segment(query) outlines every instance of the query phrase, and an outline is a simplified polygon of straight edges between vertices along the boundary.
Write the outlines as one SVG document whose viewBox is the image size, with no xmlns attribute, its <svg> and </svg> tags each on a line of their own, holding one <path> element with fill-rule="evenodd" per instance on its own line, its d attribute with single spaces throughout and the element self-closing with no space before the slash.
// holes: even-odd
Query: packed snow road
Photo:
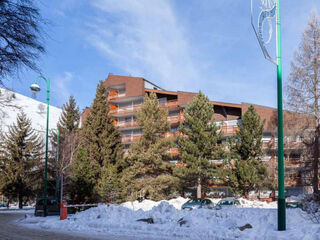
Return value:
<svg viewBox="0 0 320 240">
<path fill-rule="evenodd" d="M 0 213 L 0 239 L 3 240 L 44 240 L 59 239 L 63 240 L 72 239 L 87 239 L 76 236 L 78 237 L 73 237 L 69 235 L 62 234 L 49 232 L 41 230 L 38 230 L 26 228 L 19 226 L 15 223 L 15 221 L 24 217 L 24 213 L 18 213 L 7 211 L 8 212 L 3 213 L 5 212 Z"/>
<path fill-rule="evenodd" d="M 117 240 L 128 240 L 130 239 L 117 236 L 96 236 L 98 237 L 84 236 L 79 234 L 71 233 L 68 234 L 64 233 L 59 233 L 56 231 L 54 232 L 19 226 L 17 223 L 20 219 L 24 219 L 26 213 L 22 212 L 6 211 L 7 212 L 0 211 L 0 239 L 3 240 L 87 240 L 94 239 Z"/>
</svg>

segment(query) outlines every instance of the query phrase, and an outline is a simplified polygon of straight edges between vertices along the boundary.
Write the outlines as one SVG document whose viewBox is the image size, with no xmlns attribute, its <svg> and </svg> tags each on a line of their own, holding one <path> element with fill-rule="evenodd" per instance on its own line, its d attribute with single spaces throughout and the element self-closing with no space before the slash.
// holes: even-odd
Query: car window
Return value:
<svg viewBox="0 0 320 240">
<path fill-rule="evenodd" d="M 189 200 L 188 203 L 201 203 L 201 199 L 191 199 L 193 200 Z"/>
<path fill-rule="evenodd" d="M 206 202 L 206 204 L 211 204 L 211 201 L 207 199 Z"/>
<path fill-rule="evenodd" d="M 222 205 L 232 205 L 232 201 L 226 200 L 222 200 L 217 204 Z"/>
</svg>

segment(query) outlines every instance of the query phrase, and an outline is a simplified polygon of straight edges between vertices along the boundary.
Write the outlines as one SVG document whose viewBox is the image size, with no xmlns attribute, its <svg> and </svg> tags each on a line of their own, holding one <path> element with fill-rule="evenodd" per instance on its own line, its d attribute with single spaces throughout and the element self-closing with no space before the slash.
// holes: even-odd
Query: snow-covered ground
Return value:
<svg viewBox="0 0 320 240">
<path fill-rule="evenodd" d="M 264 239 L 275 239 L 292 240 L 296 239 L 315 240 L 320 239 L 320 225 L 312 223 L 308 218 L 307 214 L 299 209 L 287 209 L 287 231 L 281 232 L 277 231 L 277 214 L 276 203 L 263 203 L 256 201 L 248 201 L 241 198 L 242 208 L 228 208 L 220 210 L 213 210 L 199 209 L 190 211 L 180 210 L 182 204 L 188 200 L 181 197 L 173 200 L 156 202 L 148 200 L 141 202 L 126 202 L 120 206 L 112 205 L 109 206 L 103 205 L 69 216 L 67 220 L 59 221 L 59 217 L 36 218 L 31 215 L 18 222 L 24 226 L 45 229 L 53 231 L 61 231 L 61 230 L 79 233 L 89 233 L 95 236 L 131 236 L 132 238 L 163 239 Z M 155 224 L 150 224 L 136 220 L 147 218 L 152 218 Z M 238 227 L 244 226 L 246 224 L 250 224 L 253 228 L 240 231 Z"/>
<path fill-rule="evenodd" d="M 0 113 L 0 132 L 7 132 L 9 126 L 16 122 L 17 114 L 22 111 L 25 113 L 32 123 L 32 127 L 36 130 L 45 135 L 46 123 L 46 104 L 29 97 L 20 94 L 1 88 L 0 89 L 1 93 L 0 100 L 7 100 L 10 106 L 2 107 Z M 57 123 L 61 114 L 62 110 L 59 108 L 50 105 L 49 110 L 49 129 L 57 128 Z M 11 107 L 14 105 L 15 107 Z"/>
</svg>

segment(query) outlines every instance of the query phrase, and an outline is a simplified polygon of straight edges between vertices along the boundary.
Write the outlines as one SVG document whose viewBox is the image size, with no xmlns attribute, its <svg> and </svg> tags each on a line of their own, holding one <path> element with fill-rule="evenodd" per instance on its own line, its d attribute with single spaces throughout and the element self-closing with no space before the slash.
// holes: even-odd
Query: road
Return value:
<svg viewBox="0 0 320 240">
<path fill-rule="evenodd" d="M 96 238 L 80 236 L 80 235 L 75 236 L 40 230 L 34 229 L 26 228 L 19 226 L 15 223 L 15 220 L 20 219 L 24 217 L 24 213 L 14 213 L 6 212 L 0 212 L 0 239 L 3 240 L 87 240 L 94 239 L 117 240 L 128 240 L 128 238 L 112 237 L 113 238 L 107 237 L 102 237 Z"/>
</svg>

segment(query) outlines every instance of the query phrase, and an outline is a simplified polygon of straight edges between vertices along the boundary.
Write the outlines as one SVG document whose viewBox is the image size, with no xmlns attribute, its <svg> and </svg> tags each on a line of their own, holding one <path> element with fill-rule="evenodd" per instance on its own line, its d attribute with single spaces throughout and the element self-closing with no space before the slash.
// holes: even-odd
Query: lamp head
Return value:
<svg viewBox="0 0 320 240">
<path fill-rule="evenodd" d="M 40 90 L 40 86 L 36 83 L 32 83 L 34 84 L 31 84 L 30 88 L 33 93 L 38 93 Z"/>
</svg>

